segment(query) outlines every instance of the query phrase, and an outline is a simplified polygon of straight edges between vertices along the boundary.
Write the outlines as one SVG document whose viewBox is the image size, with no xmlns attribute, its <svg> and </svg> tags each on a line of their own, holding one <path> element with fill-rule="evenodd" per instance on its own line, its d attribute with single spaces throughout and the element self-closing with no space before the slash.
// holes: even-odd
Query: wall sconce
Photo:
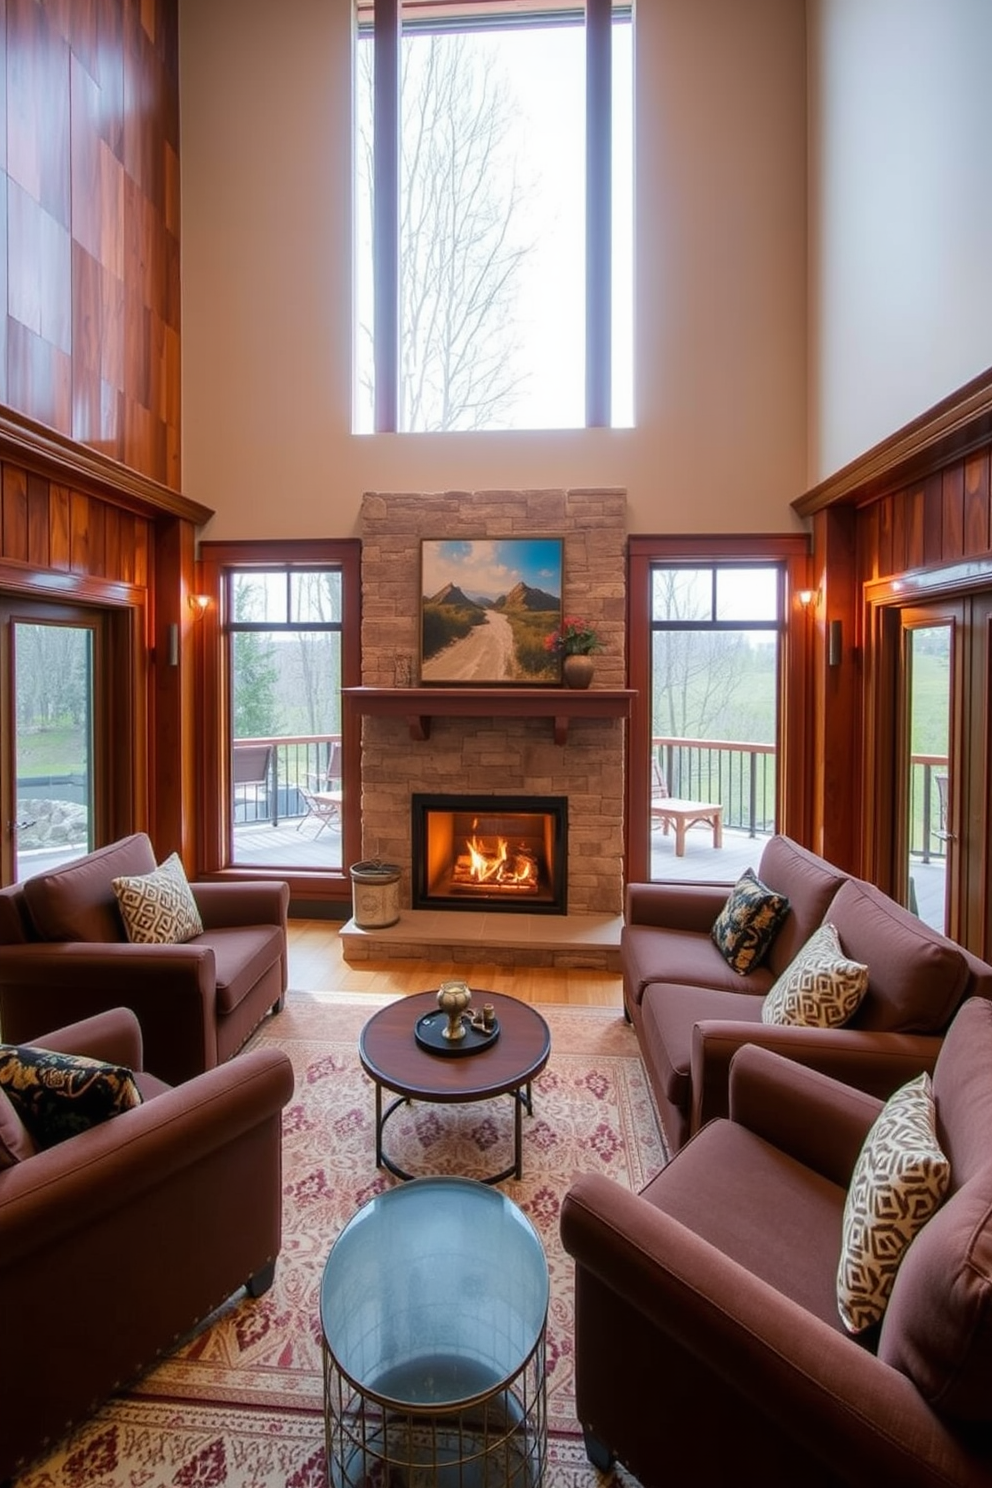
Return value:
<svg viewBox="0 0 992 1488">
<path fill-rule="evenodd" d="M 797 591 L 797 597 L 800 604 L 807 611 L 817 603 L 818 599 L 818 591 L 806 588 Z"/>
<path fill-rule="evenodd" d="M 209 595 L 192 593 L 188 595 L 188 603 L 196 619 L 202 618 L 211 603 Z"/>
<path fill-rule="evenodd" d="M 827 663 L 831 668 L 841 665 L 843 657 L 843 633 L 842 622 L 839 618 L 829 621 L 828 632 Z"/>
</svg>

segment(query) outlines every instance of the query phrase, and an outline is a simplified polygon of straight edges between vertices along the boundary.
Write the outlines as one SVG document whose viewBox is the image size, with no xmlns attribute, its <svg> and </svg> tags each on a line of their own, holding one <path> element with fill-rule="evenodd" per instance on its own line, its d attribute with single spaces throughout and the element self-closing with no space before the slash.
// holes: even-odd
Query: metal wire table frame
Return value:
<svg viewBox="0 0 992 1488">
<path fill-rule="evenodd" d="M 511 1200 L 476 1179 L 418 1179 L 374 1197 L 349 1221 L 329 1255 L 321 1288 L 325 1438 L 329 1485 L 338 1488 L 541 1488 L 547 1461 L 546 1357 L 547 1263 L 536 1232 Z M 403 1193 L 429 1204 L 431 1224 L 446 1223 L 446 1204 L 455 1228 L 467 1217 L 481 1228 L 463 1229 L 447 1258 L 482 1247 L 481 1270 L 472 1276 L 473 1300 L 466 1306 L 459 1271 L 432 1288 L 415 1222 L 417 1205 L 403 1203 Z M 515 1316 L 517 1277 L 495 1276 L 491 1297 L 484 1291 L 497 1250 L 514 1269 L 531 1270 L 519 1316 Z M 396 1261 L 398 1236 L 409 1253 L 409 1284 L 416 1294 L 408 1327 L 402 1303 L 389 1305 L 389 1290 L 406 1285 Z M 376 1275 L 376 1236 L 387 1235 L 383 1307 L 367 1286 Z M 366 1233 L 360 1229 L 371 1206 L 379 1206 Z M 495 1230 L 492 1253 L 486 1254 L 486 1229 Z M 335 1250 L 343 1239 L 347 1252 L 335 1265 Z M 513 1210 L 509 1233 L 500 1223 Z M 424 1301 L 424 1274 L 431 1294 Z"/>
</svg>

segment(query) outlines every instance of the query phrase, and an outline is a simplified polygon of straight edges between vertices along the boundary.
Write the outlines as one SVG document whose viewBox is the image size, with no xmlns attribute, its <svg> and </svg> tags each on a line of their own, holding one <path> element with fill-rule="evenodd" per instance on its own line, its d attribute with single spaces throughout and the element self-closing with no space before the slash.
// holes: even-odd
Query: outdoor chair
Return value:
<svg viewBox="0 0 992 1488">
<path fill-rule="evenodd" d="M 332 743 L 326 771 L 320 775 L 309 773 L 296 784 L 306 807 L 306 812 L 297 825 L 297 831 L 313 817 L 319 824 L 313 840 L 320 836 L 325 827 L 340 831 L 342 798 L 341 781 L 341 743 Z"/>
<path fill-rule="evenodd" d="M 253 808 L 255 820 L 268 813 L 268 800 L 274 746 L 262 744 L 233 744 L 232 779 L 235 807 L 244 807 L 247 816 L 248 807 Z"/>
</svg>

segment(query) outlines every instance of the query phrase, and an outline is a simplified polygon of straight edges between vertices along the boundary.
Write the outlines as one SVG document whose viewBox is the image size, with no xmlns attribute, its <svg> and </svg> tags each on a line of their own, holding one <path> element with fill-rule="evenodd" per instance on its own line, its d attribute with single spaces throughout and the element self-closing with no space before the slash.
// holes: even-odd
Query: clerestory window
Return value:
<svg viewBox="0 0 992 1488">
<path fill-rule="evenodd" d="M 355 172 L 355 431 L 430 432 L 632 425 L 632 6 L 605 0 L 536 0 L 525 8 L 516 0 L 357 0 Z"/>
</svg>

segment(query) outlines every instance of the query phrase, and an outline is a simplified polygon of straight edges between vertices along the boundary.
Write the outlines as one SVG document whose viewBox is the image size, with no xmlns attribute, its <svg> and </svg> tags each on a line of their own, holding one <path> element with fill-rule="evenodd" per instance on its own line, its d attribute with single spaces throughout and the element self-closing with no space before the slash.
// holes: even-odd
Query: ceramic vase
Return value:
<svg viewBox="0 0 992 1488">
<path fill-rule="evenodd" d="M 589 687 L 592 681 L 594 672 L 594 662 L 591 656 L 586 654 L 568 654 L 562 660 L 562 675 L 565 686 L 574 689 L 584 689 Z"/>
</svg>

